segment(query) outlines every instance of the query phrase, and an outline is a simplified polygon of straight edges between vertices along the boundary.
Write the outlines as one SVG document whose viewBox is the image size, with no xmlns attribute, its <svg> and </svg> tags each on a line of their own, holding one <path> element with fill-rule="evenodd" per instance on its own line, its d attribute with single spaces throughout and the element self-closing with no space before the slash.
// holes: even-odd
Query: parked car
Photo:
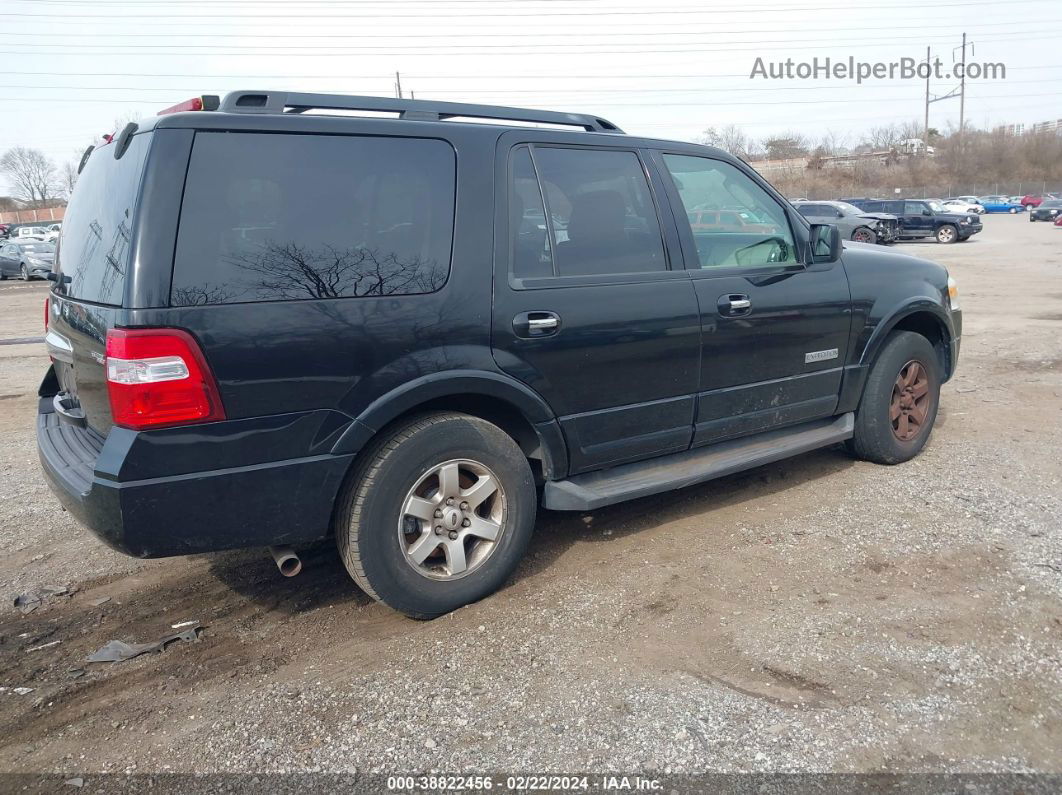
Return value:
<svg viewBox="0 0 1062 795">
<path fill-rule="evenodd" d="M 973 208 L 964 212 L 975 212 L 978 214 L 984 214 L 986 209 L 981 205 L 978 197 L 966 195 L 964 196 L 949 197 L 944 200 L 944 204 L 951 202 L 962 202 Z M 964 210 L 960 210 L 962 213 Z"/>
<path fill-rule="evenodd" d="M 851 202 L 861 209 L 868 212 L 885 212 L 895 215 L 899 222 L 899 239 L 915 239 L 933 237 L 940 243 L 952 243 L 965 241 L 983 229 L 980 217 L 975 214 L 949 212 L 945 206 L 932 201 L 907 199 L 899 200 L 877 199 L 856 199 Z"/>
<path fill-rule="evenodd" d="M 946 210 L 950 212 L 974 214 L 984 214 L 985 210 L 980 204 L 973 204 L 959 198 L 944 199 L 941 203 Z"/>
<path fill-rule="evenodd" d="M 55 247 L 52 243 L 28 240 L 18 241 L 9 240 L 0 245 L 0 279 L 11 277 L 18 277 L 25 281 L 38 278 L 45 278 L 51 271 L 53 266 Z"/>
<path fill-rule="evenodd" d="M 1028 210 L 1038 207 L 1046 200 L 1050 200 L 1059 199 L 1059 197 L 1051 193 L 1046 193 L 1041 195 L 1037 194 L 1027 194 L 1020 199 L 1020 201 L 1024 207 Z"/>
<path fill-rule="evenodd" d="M 1060 213 L 1058 217 L 1057 216 L 1053 224 L 1057 227 L 1062 227 L 1062 213 Z"/>
<path fill-rule="evenodd" d="M 46 228 L 38 226 L 19 226 L 11 236 L 12 239 L 21 240 L 47 240 L 49 233 Z"/>
<path fill-rule="evenodd" d="M 1012 201 L 1010 197 L 998 195 L 980 197 L 979 201 L 987 213 L 1009 213 L 1013 214 L 1025 211 L 1024 205 L 1019 202 Z"/>
<path fill-rule="evenodd" d="M 599 116 L 416 100 L 275 92 L 234 92 L 214 112 L 175 112 L 133 124 L 89 156 L 70 201 L 46 312 L 49 361 L 39 392 L 37 444 L 46 479 L 71 514 L 118 550 L 143 558 L 269 545 L 286 572 L 296 573 L 294 546 L 333 536 L 348 573 L 370 596 L 414 617 L 434 617 L 485 596 L 504 584 L 528 546 L 539 507 L 581 512 L 697 483 L 844 440 L 856 456 L 886 465 L 908 461 L 926 445 L 937 413 L 941 386 L 956 370 L 962 323 L 956 285 L 944 267 L 915 257 L 843 242 L 835 225 L 810 223 L 748 165 L 716 148 L 628 136 Z M 694 230 L 688 213 L 705 206 L 736 207 L 770 223 L 771 232 Z M 350 111 L 388 111 L 398 118 L 352 116 Z M 566 225 L 565 241 L 554 235 L 554 216 Z M 491 118 L 493 124 L 465 123 L 454 117 Z M 932 477 L 932 461 L 911 477 Z"/>
<path fill-rule="evenodd" d="M 894 215 L 883 213 L 868 213 L 849 203 L 840 201 L 812 201 L 793 203 L 799 213 L 813 223 L 827 223 L 836 225 L 845 239 L 869 243 L 889 243 L 897 238 L 899 231 L 898 219 Z"/>
<path fill-rule="evenodd" d="M 0 239 L 6 239 L 8 236 L 9 225 L 0 223 Z"/>
<path fill-rule="evenodd" d="M 723 232 L 731 232 L 741 234 L 776 234 L 780 231 L 778 225 L 755 220 L 739 209 L 734 210 L 706 209 L 696 209 L 688 212 L 687 217 L 695 234 L 708 231 Z"/>
<path fill-rule="evenodd" d="M 1054 221 L 1057 216 L 1062 212 L 1062 200 L 1054 199 L 1048 199 L 1033 207 L 1029 212 L 1029 218 L 1030 222 L 1041 221 Z"/>
</svg>

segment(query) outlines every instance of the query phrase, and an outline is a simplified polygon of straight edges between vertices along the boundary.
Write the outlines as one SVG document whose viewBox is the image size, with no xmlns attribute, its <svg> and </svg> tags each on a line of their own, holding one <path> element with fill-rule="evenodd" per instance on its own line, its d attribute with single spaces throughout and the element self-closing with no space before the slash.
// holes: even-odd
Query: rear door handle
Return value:
<svg viewBox="0 0 1062 795">
<path fill-rule="evenodd" d="M 717 306 L 721 315 L 728 316 L 740 316 L 749 314 L 751 311 L 752 303 L 748 296 L 744 294 L 725 294 L 719 298 Z"/>
<path fill-rule="evenodd" d="M 556 334 L 560 327 L 560 318 L 555 312 L 541 310 L 525 312 L 517 315 L 513 320 L 513 329 L 517 336 L 525 338 L 536 338 Z"/>
</svg>

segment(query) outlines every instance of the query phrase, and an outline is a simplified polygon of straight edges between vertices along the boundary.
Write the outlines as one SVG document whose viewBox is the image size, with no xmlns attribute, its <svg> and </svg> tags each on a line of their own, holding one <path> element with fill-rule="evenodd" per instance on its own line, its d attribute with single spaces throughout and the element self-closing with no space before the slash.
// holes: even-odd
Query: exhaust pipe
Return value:
<svg viewBox="0 0 1062 795">
<path fill-rule="evenodd" d="M 286 577 L 293 577 L 297 575 L 301 572 L 302 566 L 301 560 L 292 548 L 287 546 L 270 546 L 269 551 L 275 562 L 281 574 Z"/>
</svg>

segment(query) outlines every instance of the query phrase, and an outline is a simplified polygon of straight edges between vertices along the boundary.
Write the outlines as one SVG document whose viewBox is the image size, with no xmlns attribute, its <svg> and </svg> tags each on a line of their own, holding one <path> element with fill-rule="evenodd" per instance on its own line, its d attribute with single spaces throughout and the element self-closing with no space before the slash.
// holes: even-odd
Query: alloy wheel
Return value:
<svg viewBox="0 0 1062 795">
<path fill-rule="evenodd" d="M 911 441 L 923 430 L 931 407 L 930 383 L 928 371 L 922 363 L 915 359 L 906 363 L 901 369 L 895 381 L 891 397 L 889 417 L 894 434 L 898 440 L 905 442 Z"/>
<path fill-rule="evenodd" d="M 507 508 L 506 496 L 498 477 L 483 464 L 469 459 L 445 461 L 431 468 L 418 479 L 405 498 L 398 526 L 399 542 L 406 561 L 421 575 L 436 580 L 454 580 L 466 576 L 482 566 L 496 549 L 504 531 Z"/>
</svg>

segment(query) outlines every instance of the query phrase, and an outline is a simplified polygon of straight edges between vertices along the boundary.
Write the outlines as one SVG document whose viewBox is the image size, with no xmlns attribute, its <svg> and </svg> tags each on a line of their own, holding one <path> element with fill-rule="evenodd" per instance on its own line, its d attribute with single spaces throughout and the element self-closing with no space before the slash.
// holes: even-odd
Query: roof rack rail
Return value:
<svg viewBox="0 0 1062 795">
<path fill-rule="evenodd" d="M 226 94 L 219 107 L 220 112 L 270 114 L 301 113 L 311 110 L 345 110 L 381 112 L 397 112 L 402 119 L 427 121 L 435 121 L 461 117 L 562 125 L 580 127 L 587 131 L 623 134 L 622 130 L 607 120 L 591 115 L 498 106 L 424 100 L 415 100 L 370 96 L 268 91 L 237 91 Z"/>
</svg>

